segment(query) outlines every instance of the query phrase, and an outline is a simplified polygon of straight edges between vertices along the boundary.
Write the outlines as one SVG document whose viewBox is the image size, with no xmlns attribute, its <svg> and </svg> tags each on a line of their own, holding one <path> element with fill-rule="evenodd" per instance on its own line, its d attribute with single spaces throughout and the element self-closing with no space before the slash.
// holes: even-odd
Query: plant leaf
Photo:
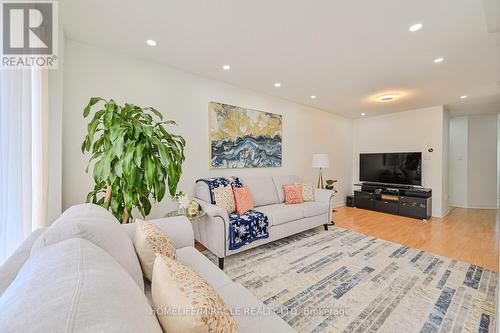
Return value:
<svg viewBox="0 0 500 333">
<path fill-rule="evenodd" d="M 96 103 L 100 101 L 104 101 L 105 100 L 100 97 L 92 97 L 87 105 L 84 110 L 83 115 L 85 119 L 89 114 L 92 106 L 96 104 Z"/>
</svg>

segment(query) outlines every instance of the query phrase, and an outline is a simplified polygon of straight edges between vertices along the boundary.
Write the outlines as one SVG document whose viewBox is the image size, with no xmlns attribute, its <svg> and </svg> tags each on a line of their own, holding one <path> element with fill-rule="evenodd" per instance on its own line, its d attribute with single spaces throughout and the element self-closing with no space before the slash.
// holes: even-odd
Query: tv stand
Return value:
<svg viewBox="0 0 500 333">
<path fill-rule="evenodd" d="M 354 191 L 354 201 L 355 207 L 359 208 L 372 210 L 426 220 L 431 217 L 432 207 L 432 190 L 430 189 L 408 185 L 399 185 L 375 183 L 362 183 L 354 185 L 361 188 Z"/>
</svg>

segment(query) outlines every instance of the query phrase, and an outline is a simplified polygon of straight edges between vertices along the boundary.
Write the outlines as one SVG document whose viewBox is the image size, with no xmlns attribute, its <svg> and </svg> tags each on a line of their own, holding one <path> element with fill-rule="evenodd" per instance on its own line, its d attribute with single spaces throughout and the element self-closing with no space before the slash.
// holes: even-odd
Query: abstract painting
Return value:
<svg viewBox="0 0 500 333">
<path fill-rule="evenodd" d="M 272 167 L 281 167 L 282 163 L 282 115 L 268 113 L 210 101 L 209 105 L 210 125 L 210 167 L 215 168 L 249 168 Z"/>
</svg>

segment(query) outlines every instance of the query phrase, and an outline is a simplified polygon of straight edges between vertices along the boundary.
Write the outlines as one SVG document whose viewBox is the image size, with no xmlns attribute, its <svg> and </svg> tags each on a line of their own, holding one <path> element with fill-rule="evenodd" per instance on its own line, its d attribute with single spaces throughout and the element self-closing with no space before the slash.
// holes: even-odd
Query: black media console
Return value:
<svg viewBox="0 0 500 333">
<path fill-rule="evenodd" d="M 361 186 L 360 190 L 354 190 L 354 201 L 355 207 L 383 212 L 421 219 L 428 219 L 431 217 L 432 205 L 432 190 L 420 187 L 400 185 L 396 185 L 369 183 L 361 183 L 354 186 Z"/>
</svg>

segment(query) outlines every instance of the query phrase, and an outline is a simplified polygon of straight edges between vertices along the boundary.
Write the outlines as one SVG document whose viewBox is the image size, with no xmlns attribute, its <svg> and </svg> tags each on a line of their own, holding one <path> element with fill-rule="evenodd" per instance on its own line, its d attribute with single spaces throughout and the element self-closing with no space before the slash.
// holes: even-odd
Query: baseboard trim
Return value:
<svg viewBox="0 0 500 333">
<path fill-rule="evenodd" d="M 333 204 L 333 208 L 338 208 L 346 205 L 346 202 L 344 201 L 340 202 L 334 202 Z"/>
<path fill-rule="evenodd" d="M 449 206 L 442 214 L 441 218 L 442 218 L 448 215 L 455 207 Z"/>
<path fill-rule="evenodd" d="M 465 205 L 455 204 L 451 204 L 449 205 L 455 208 L 473 209 L 498 209 L 498 207 L 490 206 L 473 206 Z"/>
</svg>

